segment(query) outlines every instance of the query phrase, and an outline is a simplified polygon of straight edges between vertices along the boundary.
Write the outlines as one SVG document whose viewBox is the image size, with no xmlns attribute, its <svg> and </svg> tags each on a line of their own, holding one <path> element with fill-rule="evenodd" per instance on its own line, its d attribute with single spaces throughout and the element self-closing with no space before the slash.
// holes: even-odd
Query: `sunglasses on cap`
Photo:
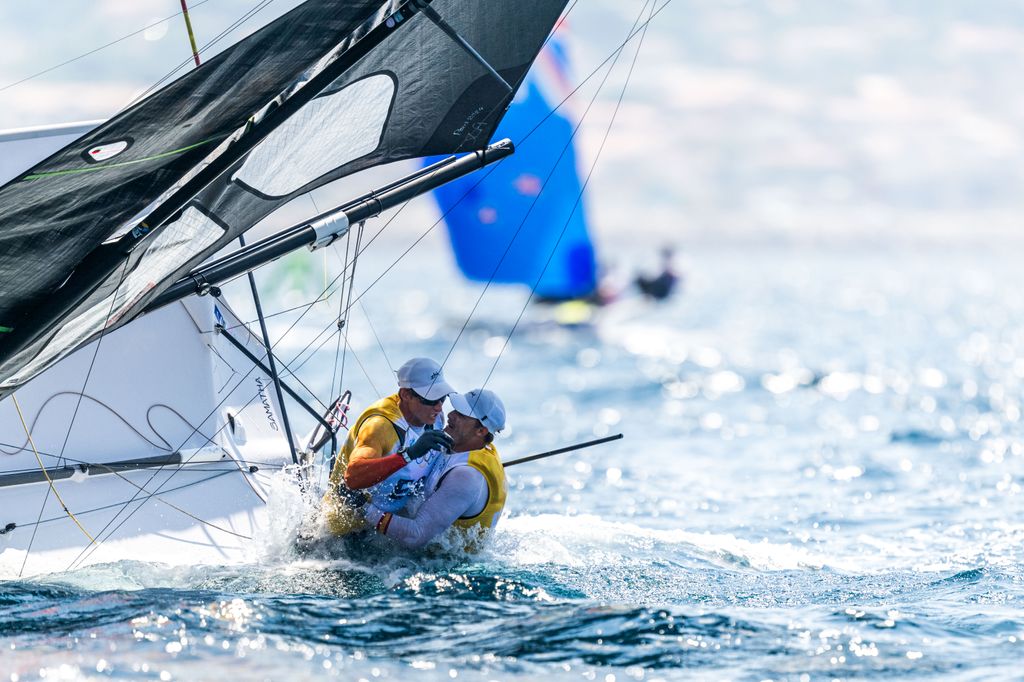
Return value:
<svg viewBox="0 0 1024 682">
<path fill-rule="evenodd" d="M 430 400 L 420 395 L 415 391 L 411 389 L 409 389 L 415 398 L 422 404 L 426 406 L 432 407 L 437 406 L 443 403 L 446 397 L 447 396 L 442 396 L 440 399 Z"/>
</svg>

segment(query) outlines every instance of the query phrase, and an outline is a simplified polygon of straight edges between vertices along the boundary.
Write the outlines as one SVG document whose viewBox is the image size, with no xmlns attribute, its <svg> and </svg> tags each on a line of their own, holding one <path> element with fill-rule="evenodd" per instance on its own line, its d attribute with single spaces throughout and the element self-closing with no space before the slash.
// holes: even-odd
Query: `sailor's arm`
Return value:
<svg viewBox="0 0 1024 682">
<path fill-rule="evenodd" d="M 368 488 L 382 481 L 405 465 L 408 461 L 399 454 L 383 456 L 383 453 L 390 451 L 398 440 L 393 425 L 384 417 L 371 417 L 360 428 L 355 447 L 350 455 L 344 478 L 347 487 L 354 490 Z"/>
<path fill-rule="evenodd" d="M 459 466 L 446 473 L 437 491 L 431 495 L 412 519 L 385 513 L 372 506 L 367 508 L 366 521 L 379 532 L 409 549 L 419 549 L 443 532 L 461 517 L 477 512 L 486 504 L 488 492 L 486 480 L 477 470 L 467 466 Z"/>
</svg>

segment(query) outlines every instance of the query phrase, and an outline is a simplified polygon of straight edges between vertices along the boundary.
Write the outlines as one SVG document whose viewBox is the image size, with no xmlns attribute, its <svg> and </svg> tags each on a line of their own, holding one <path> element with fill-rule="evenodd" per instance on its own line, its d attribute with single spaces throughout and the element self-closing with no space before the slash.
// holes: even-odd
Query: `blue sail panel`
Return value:
<svg viewBox="0 0 1024 682">
<path fill-rule="evenodd" d="M 573 122 L 554 109 L 541 78 L 532 70 L 495 134 L 495 140 L 507 137 L 517 142 L 517 153 L 489 169 L 483 169 L 433 192 L 445 219 L 455 258 L 462 273 L 470 280 L 535 285 L 535 295 L 542 298 L 567 299 L 589 296 L 596 287 L 595 250 L 589 236 L 576 156 L 572 142 Z M 539 60 L 548 57 L 548 65 L 561 62 L 560 53 L 549 45 Z"/>
</svg>

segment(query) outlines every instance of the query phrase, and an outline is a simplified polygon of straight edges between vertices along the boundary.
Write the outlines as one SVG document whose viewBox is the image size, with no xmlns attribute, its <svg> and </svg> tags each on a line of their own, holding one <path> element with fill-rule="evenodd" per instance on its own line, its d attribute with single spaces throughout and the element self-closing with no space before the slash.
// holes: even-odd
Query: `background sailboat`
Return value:
<svg viewBox="0 0 1024 682">
<path fill-rule="evenodd" d="M 538 299 L 560 301 L 593 296 L 598 283 L 595 250 L 587 223 L 587 209 L 578 167 L 575 136 L 577 125 L 563 103 L 572 90 L 565 30 L 561 25 L 546 43 L 495 134 L 495 139 L 509 138 L 517 143 L 517 154 L 500 163 L 438 188 L 433 193 L 444 219 L 457 266 L 465 277 L 474 281 L 527 285 Z"/>
</svg>

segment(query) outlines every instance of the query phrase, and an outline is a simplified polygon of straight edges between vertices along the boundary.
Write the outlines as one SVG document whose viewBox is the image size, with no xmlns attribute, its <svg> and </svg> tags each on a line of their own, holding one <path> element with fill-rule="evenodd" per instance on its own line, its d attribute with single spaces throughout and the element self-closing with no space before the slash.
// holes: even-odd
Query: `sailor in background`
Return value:
<svg viewBox="0 0 1024 682">
<path fill-rule="evenodd" d="M 455 391 L 445 380 L 440 366 L 429 358 L 412 358 L 397 370 L 399 391 L 370 405 L 353 424 L 339 456 L 330 474 L 328 489 L 323 499 L 322 511 L 326 527 L 331 535 L 342 536 L 365 527 L 361 514 L 357 511 L 365 502 L 370 489 L 415 460 L 421 459 L 432 450 L 450 450 L 453 439 L 443 431 L 442 405 L 446 397 Z"/>
<path fill-rule="evenodd" d="M 452 394 L 449 399 L 453 409 L 449 412 L 446 429 L 453 442 L 451 454 L 435 450 L 384 482 L 364 510 L 366 522 L 379 533 L 410 549 L 422 547 L 452 526 L 461 530 L 460 546 L 468 550 L 477 549 L 482 538 L 497 522 L 504 507 L 507 487 L 503 466 L 493 442 L 494 435 L 505 427 L 505 407 L 493 391 L 477 389 L 464 394 Z M 406 499 L 399 493 L 408 492 Z"/>
<path fill-rule="evenodd" d="M 680 281 L 680 277 L 674 270 L 674 250 L 670 245 L 661 249 L 661 271 L 655 276 L 638 275 L 635 280 L 636 285 L 642 295 L 650 300 L 662 301 L 668 299 L 673 293 Z"/>
</svg>

